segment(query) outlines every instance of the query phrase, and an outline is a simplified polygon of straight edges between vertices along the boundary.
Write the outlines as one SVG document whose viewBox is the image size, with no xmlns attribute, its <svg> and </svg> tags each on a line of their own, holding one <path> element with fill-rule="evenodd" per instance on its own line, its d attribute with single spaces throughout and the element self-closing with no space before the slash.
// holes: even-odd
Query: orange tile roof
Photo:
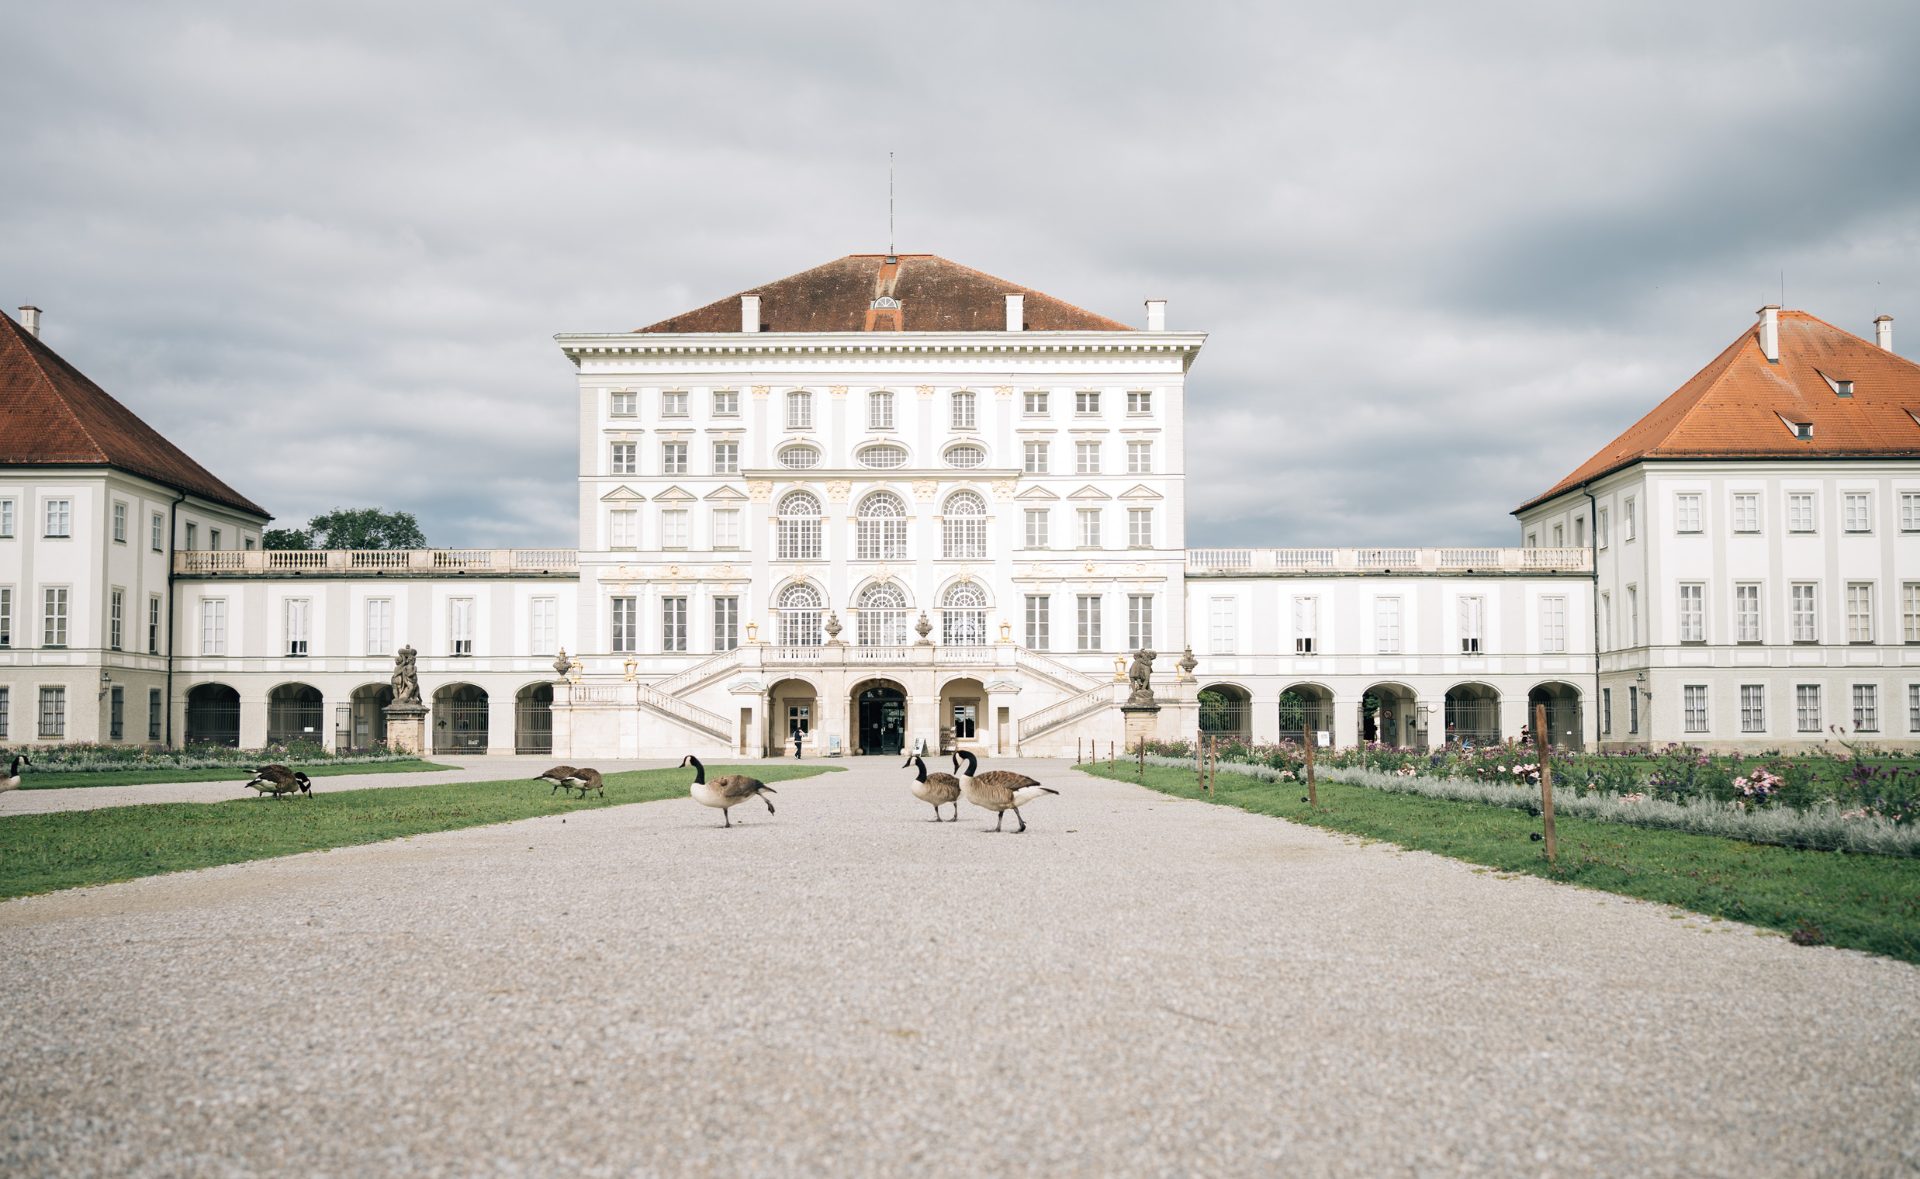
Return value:
<svg viewBox="0 0 1920 1179">
<path fill-rule="evenodd" d="M 1779 312 L 1779 362 L 1769 362 L 1762 351 L 1758 324 L 1742 333 L 1715 359 L 1640 420 L 1548 490 L 1519 506 L 1518 513 L 1641 460 L 1751 458 L 1920 457 L 1920 366 L 1800 310 Z M 1812 438 L 1798 440 L 1786 422 L 1811 423 Z M 1828 381 L 1852 381 L 1852 397 L 1840 397 Z"/>
<path fill-rule="evenodd" d="M 763 330 L 778 332 L 850 332 L 867 331 L 972 332 L 1005 330 L 1005 295 L 1021 294 L 1027 331 L 1129 331 L 1133 328 L 1045 294 L 928 254 L 902 254 L 891 265 L 884 254 L 856 254 L 753 288 L 637 330 L 642 333 L 737 333 L 741 331 L 740 295 L 759 295 Z M 874 304 L 884 297 L 898 302 L 898 310 Z"/>
<path fill-rule="evenodd" d="M 271 514 L 211 474 L 7 315 L 0 314 L 0 466 L 110 466 L 266 519 Z"/>
</svg>

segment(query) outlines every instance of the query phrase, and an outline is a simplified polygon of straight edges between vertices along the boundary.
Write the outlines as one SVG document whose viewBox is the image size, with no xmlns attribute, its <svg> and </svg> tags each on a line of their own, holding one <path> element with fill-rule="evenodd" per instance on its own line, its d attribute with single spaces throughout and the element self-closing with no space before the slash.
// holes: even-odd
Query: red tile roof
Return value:
<svg viewBox="0 0 1920 1179">
<path fill-rule="evenodd" d="M 895 264 L 878 254 L 856 254 L 753 288 L 637 330 L 644 333 L 737 333 L 741 331 L 740 295 L 759 295 L 763 330 L 778 332 L 843 332 L 876 331 L 953 332 L 1005 331 L 1005 295 L 1022 294 L 1025 328 L 1034 331 L 1128 331 L 1133 329 L 1045 294 L 928 254 L 897 255 Z M 881 302 L 885 298 L 898 302 L 898 310 Z"/>
<path fill-rule="evenodd" d="M 1758 324 L 1742 333 L 1721 354 L 1644 417 L 1550 489 L 1515 509 L 1523 511 L 1635 462 L 1652 459 L 1920 457 L 1920 366 L 1800 310 L 1779 312 L 1777 363 L 1769 362 L 1762 351 Z M 1798 440 L 1788 422 L 1812 424 L 1812 437 Z M 1839 396 L 1831 382 L 1852 381 L 1852 397 Z"/>
<path fill-rule="evenodd" d="M 0 314 L 0 467 L 53 465 L 110 466 L 266 519 L 271 514 L 218 479 L 5 314 Z"/>
</svg>

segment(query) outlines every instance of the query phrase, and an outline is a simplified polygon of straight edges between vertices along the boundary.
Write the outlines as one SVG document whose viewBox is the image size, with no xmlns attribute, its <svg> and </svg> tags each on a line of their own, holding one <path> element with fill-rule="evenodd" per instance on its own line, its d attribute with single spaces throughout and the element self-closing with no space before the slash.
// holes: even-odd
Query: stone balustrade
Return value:
<svg viewBox="0 0 1920 1179">
<path fill-rule="evenodd" d="M 174 574 L 192 576 L 443 576 L 467 573 L 577 577 L 577 551 L 572 549 L 430 549 L 402 550 L 254 550 L 178 551 L 174 554 Z"/>
<path fill-rule="evenodd" d="M 1188 550 L 1188 573 L 1196 575 L 1309 575 L 1355 573 L 1427 573 L 1459 575 L 1497 573 L 1590 573 L 1592 566 L 1589 548 L 1452 547 L 1446 548 L 1398 547 L 1368 548 L 1201 548 Z"/>
</svg>

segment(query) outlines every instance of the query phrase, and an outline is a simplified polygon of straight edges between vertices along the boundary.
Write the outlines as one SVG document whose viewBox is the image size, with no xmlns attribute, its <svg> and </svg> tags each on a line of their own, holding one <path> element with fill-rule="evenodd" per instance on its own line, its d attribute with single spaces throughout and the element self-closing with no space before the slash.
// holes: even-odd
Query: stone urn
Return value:
<svg viewBox="0 0 1920 1179">
<path fill-rule="evenodd" d="M 824 628 L 830 641 L 836 641 L 843 628 L 836 613 L 830 612 Z"/>
<path fill-rule="evenodd" d="M 929 643 L 929 636 L 932 629 L 932 625 L 925 612 L 921 611 L 915 624 L 914 628 L 919 637 L 918 642 L 923 645 Z"/>
<path fill-rule="evenodd" d="M 1194 677 L 1194 671 L 1197 667 L 1198 662 L 1189 644 L 1185 649 L 1182 658 L 1175 664 L 1181 675 L 1181 679 L 1185 681 L 1192 681 Z"/>
</svg>

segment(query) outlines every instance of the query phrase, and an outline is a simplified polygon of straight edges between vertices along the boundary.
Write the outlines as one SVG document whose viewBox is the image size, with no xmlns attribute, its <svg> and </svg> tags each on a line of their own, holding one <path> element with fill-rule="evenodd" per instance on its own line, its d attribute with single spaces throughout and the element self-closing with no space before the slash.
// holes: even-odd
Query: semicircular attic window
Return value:
<svg viewBox="0 0 1920 1179">
<path fill-rule="evenodd" d="M 945 453 L 944 458 L 948 465 L 958 468 L 972 468 L 981 466 L 985 462 L 986 454 L 984 448 L 971 444 L 964 444 L 949 448 Z"/>
<path fill-rule="evenodd" d="M 780 450 L 777 455 L 777 460 L 781 466 L 791 469 L 807 469 L 817 466 L 820 458 L 820 452 L 812 446 L 790 446 Z"/>
</svg>

